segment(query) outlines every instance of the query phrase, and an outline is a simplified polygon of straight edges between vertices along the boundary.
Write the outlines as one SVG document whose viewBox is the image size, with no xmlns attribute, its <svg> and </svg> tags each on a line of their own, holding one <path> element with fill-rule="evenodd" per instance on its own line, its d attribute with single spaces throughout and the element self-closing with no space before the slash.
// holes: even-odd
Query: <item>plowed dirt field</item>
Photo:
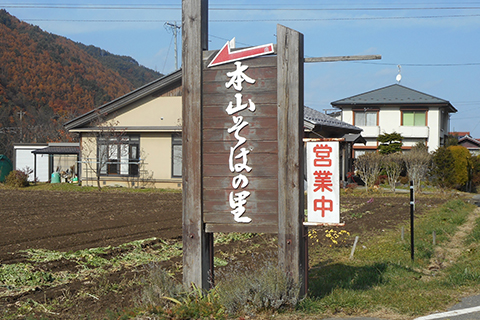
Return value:
<svg viewBox="0 0 480 320">
<path fill-rule="evenodd" d="M 181 215 L 182 209 L 182 193 L 81 192 L 43 191 L 0 189 L 0 262 L 4 271 L 15 267 L 24 268 L 32 274 L 44 276 L 44 280 L 33 286 L 12 283 L 6 278 L 2 284 L 2 273 L 0 268 L 0 318 L 29 316 L 33 319 L 103 319 L 116 310 L 134 307 L 142 287 L 142 277 L 146 276 L 150 264 L 129 263 L 127 259 L 133 253 L 140 255 L 158 254 L 160 248 L 181 243 L 182 227 Z M 386 229 L 393 228 L 409 219 L 409 203 L 408 194 L 398 196 L 378 195 L 342 195 L 342 220 L 347 223 L 342 229 L 350 233 L 353 239 L 355 235 L 367 236 L 377 234 Z M 250 262 L 256 255 L 276 251 L 275 235 L 257 235 L 248 239 L 215 245 L 215 254 L 217 258 L 233 257 L 238 261 L 244 260 Z M 100 259 L 97 267 L 88 255 L 65 257 L 36 262 L 23 250 L 32 249 L 54 250 L 63 253 L 99 247 L 105 247 L 96 257 Z M 157 262 L 181 280 L 181 248 L 170 249 L 171 257 Z M 427 196 L 416 198 L 416 216 L 445 202 L 443 197 Z M 121 247 L 125 242 L 154 238 L 138 246 Z M 320 235 L 326 228 L 318 228 Z M 26 283 L 33 279 L 23 279 Z"/>
</svg>

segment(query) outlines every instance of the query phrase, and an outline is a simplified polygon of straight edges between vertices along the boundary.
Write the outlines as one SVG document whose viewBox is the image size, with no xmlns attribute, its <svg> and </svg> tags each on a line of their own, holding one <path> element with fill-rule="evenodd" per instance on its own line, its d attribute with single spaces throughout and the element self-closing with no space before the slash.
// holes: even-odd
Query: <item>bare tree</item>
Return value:
<svg viewBox="0 0 480 320">
<path fill-rule="evenodd" d="M 360 177 L 365 184 L 367 190 L 373 187 L 375 182 L 379 175 L 381 168 L 382 159 L 383 159 L 382 155 L 376 152 L 370 152 L 358 157 L 355 162 L 355 168 L 360 176 Z"/>
<path fill-rule="evenodd" d="M 388 183 L 392 191 L 395 192 L 396 190 L 396 183 L 399 177 L 402 170 L 404 161 L 403 154 L 399 153 L 392 153 L 390 154 L 384 155 L 383 167 L 386 173 L 387 177 Z"/>
<path fill-rule="evenodd" d="M 118 166 L 122 158 L 128 157 L 128 145 L 126 149 L 122 143 L 122 138 L 124 135 L 124 131 L 117 128 L 118 122 L 111 120 L 106 120 L 104 115 L 99 113 L 96 121 L 94 121 L 94 128 L 88 135 L 84 135 L 82 139 L 82 154 L 82 162 L 88 171 L 92 172 L 96 178 L 98 190 L 101 190 L 100 177 L 105 174 L 112 173 Z"/>
<path fill-rule="evenodd" d="M 129 163 L 129 165 L 135 165 L 137 169 L 136 170 L 138 174 L 134 175 L 129 175 L 123 178 L 129 187 L 146 188 L 155 188 L 155 184 L 154 173 L 153 171 L 147 169 L 147 162 L 146 162 L 148 155 L 142 147 L 139 152 L 139 158 Z"/>
<path fill-rule="evenodd" d="M 409 151 L 404 154 L 404 159 L 408 176 L 414 183 L 415 190 L 421 191 L 421 181 L 425 179 L 432 159 L 432 155 L 428 152 L 427 147 L 423 144 L 418 144 Z"/>
</svg>

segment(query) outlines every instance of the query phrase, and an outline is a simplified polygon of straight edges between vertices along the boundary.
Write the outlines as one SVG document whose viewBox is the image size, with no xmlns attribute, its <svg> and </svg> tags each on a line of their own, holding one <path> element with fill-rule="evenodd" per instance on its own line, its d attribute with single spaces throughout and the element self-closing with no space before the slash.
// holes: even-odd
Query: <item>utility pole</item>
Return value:
<svg viewBox="0 0 480 320">
<path fill-rule="evenodd" d="M 25 111 L 20 111 L 16 113 L 19 115 L 20 121 L 24 120 L 23 119 L 23 115 L 27 114 L 26 113 Z"/>
<path fill-rule="evenodd" d="M 23 116 L 27 113 L 24 111 L 20 110 L 20 111 L 16 113 L 19 115 L 20 121 L 20 142 L 23 142 Z"/>
<path fill-rule="evenodd" d="M 179 26 L 177 26 L 177 22 L 175 21 L 173 24 L 169 22 L 166 22 L 165 25 L 166 28 L 169 27 L 173 33 L 174 39 L 174 43 L 175 65 L 175 70 L 178 70 L 178 58 L 177 34 L 178 29 L 182 28 Z"/>
</svg>

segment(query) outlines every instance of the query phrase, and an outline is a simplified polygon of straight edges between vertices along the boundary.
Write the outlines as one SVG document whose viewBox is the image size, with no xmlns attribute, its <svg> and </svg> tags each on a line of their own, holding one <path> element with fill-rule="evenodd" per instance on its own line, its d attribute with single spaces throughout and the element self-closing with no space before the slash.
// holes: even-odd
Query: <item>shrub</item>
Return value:
<svg viewBox="0 0 480 320">
<path fill-rule="evenodd" d="M 194 287 L 193 289 L 185 287 L 183 284 L 177 282 L 163 269 L 153 263 L 150 268 L 146 282 L 139 300 L 139 303 L 147 307 L 147 311 L 154 314 L 161 315 L 168 319 L 225 319 L 224 311 L 218 300 L 218 295 L 215 289 L 208 292 L 202 290 Z"/>
<path fill-rule="evenodd" d="M 225 319 L 227 313 L 232 315 L 239 314 L 251 314 L 267 310 L 275 310 L 289 308 L 295 308 L 299 301 L 300 288 L 301 284 L 281 270 L 278 266 L 265 257 L 262 263 L 254 268 L 231 265 L 223 272 L 219 273 L 217 286 L 213 290 L 205 291 L 198 288 L 188 288 L 178 283 L 161 268 L 156 265 L 151 266 L 141 295 L 138 302 L 147 308 L 150 313 L 164 316 L 170 319 Z"/>
<path fill-rule="evenodd" d="M 358 184 L 356 183 L 348 183 L 345 188 L 348 189 L 352 189 L 352 190 L 358 187 Z"/>
<path fill-rule="evenodd" d="M 429 174 L 432 178 L 435 184 L 442 188 L 450 188 L 454 186 L 456 177 L 455 174 L 455 159 L 452 152 L 450 148 L 440 147 L 433 154 L 433 160 L 432 167 Z"/>
<path fill-rule="evenodd" d="M 28 179 L 29 173 L 30 175 L 30 171 L 27 167 L 27 169 L 21 170 L 14 170 L 9 173 L 5 180 L 5 183 L 7 186 L 19 188 L 22 187 L 27 187 L 29 184 Z"/>
<path fill-rule="evenodd" d="M 379 175 L 377 179 L 374 184 L 375 185 L 382 185 L 386 183 L 388 178 L 387 175 Z"/>
<path fill-rule="evenodd" d="M 472 170 L 472 157 L 468 149 L 462 146 L 451 146 L 447 148 L 450 150 L 454 160 L 453 166 L 454 176 L 454 181 L 458 189 L 460 189 L 468 184 Z"/>
<path fill-rule="evenodd" d="M 168 275 L 166 271 L 159 267 L 153 264 L 149 265 L 149 266 L 148 276 L 146 280 L 145 278 L 146 285 L 145 285 L 140 299 L 142 304 L 148 305 L 163 306 L 161 307 L 167 306 L 172 302 L 164 297 L 169 297 L 173 298 L 186 289 L 182 285 L 175 283 L 174 279 Z"/>
<path fill-rule="evenodd" d="M 267 310 L 275 310 L 289 308 L 295 308 L 299 301 L 300 285 L 290 276 L 284 272 L 274 263 L 267 260 L 263 260 L 264 262 L 255 269 L 235 266 L 228 272 L 219 276 L 220 280 L 217 286 L 217 292 L 219 296 L 219 300 L 229 314 L 237 314 L 244 313 L 251 314 Z"/>
<path fill-rule="evenodd" d="M 410 180 L 408 176 L 400 176 L 398 180 L 400 183 L 404 185 L 408 185 Z"/>
</svg>

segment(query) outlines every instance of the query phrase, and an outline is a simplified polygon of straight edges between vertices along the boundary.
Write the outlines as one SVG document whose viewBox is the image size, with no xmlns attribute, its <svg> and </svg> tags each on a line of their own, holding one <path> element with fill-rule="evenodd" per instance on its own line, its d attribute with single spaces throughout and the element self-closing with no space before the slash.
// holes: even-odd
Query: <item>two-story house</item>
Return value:
<svg viewBox="0 0 480 320">
<path fill-rule="evenodd" d="M 377 138 L 380 134 L 397 132 L 403 136 L 403 149 L 409 149 L 419 142 L 425 143 L 428 148 L 429 152 L 433 151 L 442 146 L 449 131 L 450 113 L 458 112 L 450 102 L 403 86 L 395 84 L 333 102 L 332 106 L 341 109 L 341 120 L 363 129 L 362 135 L 367 142 L 365 146 L 358 145 L 354 146 L 354 158 L 368 151 L 376 150 L 378 145 Z"/>
</svg>

